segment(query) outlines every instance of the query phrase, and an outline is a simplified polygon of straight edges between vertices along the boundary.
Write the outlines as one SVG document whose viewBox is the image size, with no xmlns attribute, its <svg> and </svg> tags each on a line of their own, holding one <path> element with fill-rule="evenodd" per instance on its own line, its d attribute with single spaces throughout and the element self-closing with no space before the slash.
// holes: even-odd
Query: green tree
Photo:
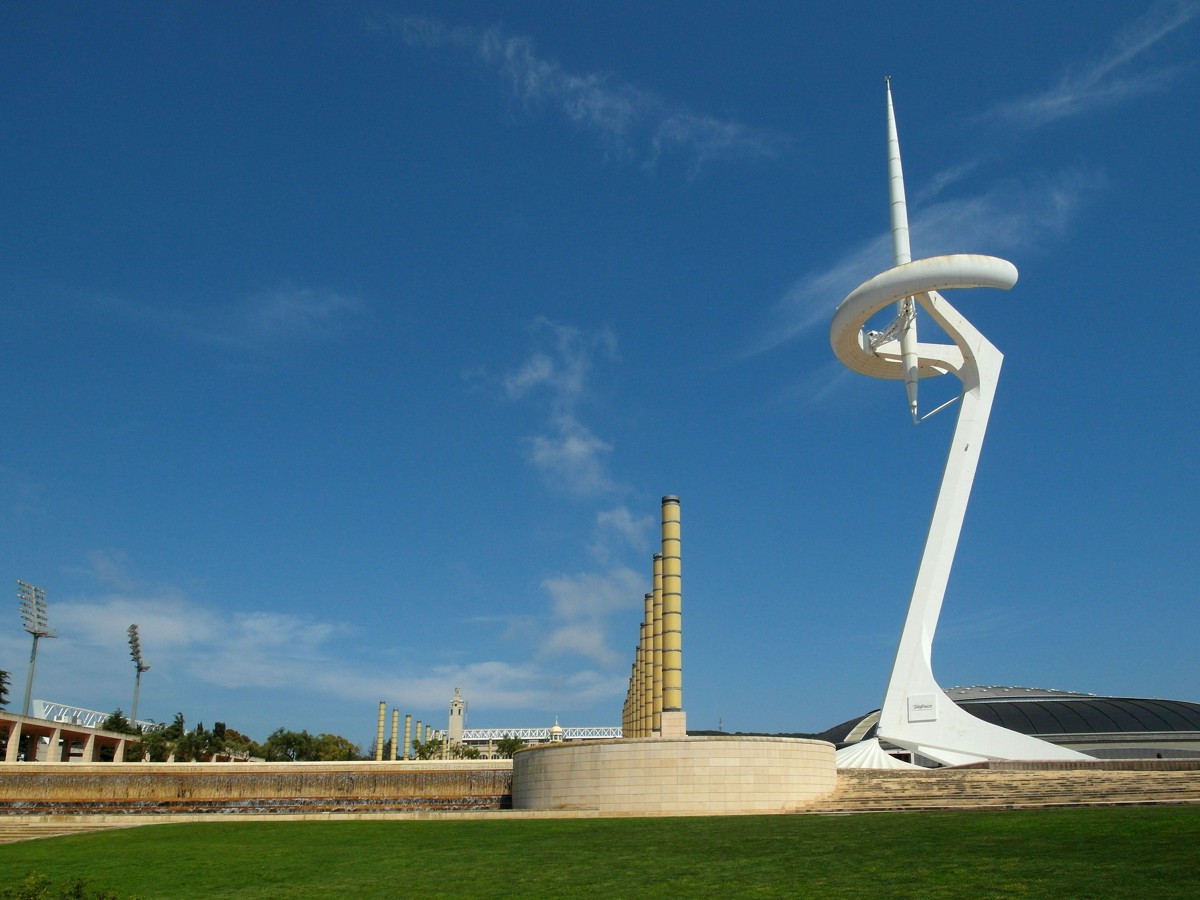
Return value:
<svg viewBox="0 0 1200 900">
<path fill-rule="evenodd" d="M 441 757 L 443 743 L 441 739 L 434 737 L 429 740 L 424 742 L 414 739 L 412 745 L 417 758 L 423 760 L 437 759 Z"/>
<path fill-rule="evenodd" d="M 208 743 L 208 735 L 201 722 L 192 731 L 186 733 L 174 742 L 173 749 L 176 762 L 204 761 L 206 748 Z"/>
<path fill-rule="evenodd" d="M 172 751 L 171 741 L 167 738 L 165 728 L 159 728 L 142 734 L 141 740 L 136 743 L 132 752 L 132 757 L 136 760 L 148 759 L 153 762 L 165 762 Z"/>
<path fill-rule="evenodd" d="M 99 726 L 100 730 L 128 734 L 138 734 L 138 731 L 123 714 L 122 710 L 118 708 L 107 717 Z"/>
<path fill-rule="evenodd" d="M 502 758 L 511 758 L 514 753 L 526 746 L 524 740 L 507 734 L 496 743 L 496 749 Z"/>
<path fill-rule="evenodd" d="M 174 717 L 172 723 L 163 729 L 164 736 L 168 741 L 173 742 L 183 737 L 186 731 L 185 720 L 182 712 L 177 712 Z"/>
<path fill-rule="evenodd" d="M 303 761 L 316 759 L 316 739 L 305 730 L 298 732 L 285 729 L 281 727 L 271 734 L 263 745 L 264 756 L 267 761 Z"/>
<path fill-rule="evenodd" d="M 4 670 L 0 670 L 0 709 L 6 708 L 10 682 L 10 673 Z"/>
<path fill-rule="evenodd" d="M 326 733 L 322 733 L 314 739 L 314 747 L 315 759 L 322 761 L 348 761 L 362 759 L 362 755 L 358 747 L 345 737 Z M 390 758 L 385 748 L 385 759 Z"/>
</svg>

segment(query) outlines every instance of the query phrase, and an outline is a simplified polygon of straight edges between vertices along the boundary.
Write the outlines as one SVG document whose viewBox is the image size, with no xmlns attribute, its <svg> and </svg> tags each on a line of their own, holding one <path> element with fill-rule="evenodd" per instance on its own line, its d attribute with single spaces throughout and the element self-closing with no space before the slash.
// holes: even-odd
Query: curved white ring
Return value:
<svg viewBox="0 0 1200 900">
<path fill-rule="evenodd" d="M 1007 290 L 1013 287 L 1018 277 L 1016 266 L 1006 260 L 979 254 L 955 254 L 917 260 L 894 267 L 872 278 L 855 289 L 839 304 L 831 324 L 830 338 L 832 347 L 839 360 L 849 368 L 862 374 L 886 379 L 904 379 L 904 371 L 901 362 L 882 358 L 870 349 L 862 329 L 868 319 L 886 307 L 904 298 L 944 289 L 990 287 Z"/>
</svg>

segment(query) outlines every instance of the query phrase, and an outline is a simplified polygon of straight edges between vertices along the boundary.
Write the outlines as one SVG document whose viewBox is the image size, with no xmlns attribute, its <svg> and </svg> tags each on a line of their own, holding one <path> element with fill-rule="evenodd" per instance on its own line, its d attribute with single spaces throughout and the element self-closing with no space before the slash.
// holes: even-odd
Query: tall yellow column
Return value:
<svg viewBox="0 0 1200 900">
<path fill-rule="evenodd" d="M 644 626 L 639 626 L 639 643 L 635 653 L 636 666 L 632 678 L 631 688 L 633 695 L 633 712 L 635 736 L 640 738 L 645 736 L 642 729 L 643 701 L 641 690 L 642 677 L 644 670 L 644 648 L 641 638 L 641 634 L 644 630 Z"/>
<path fill-rule="evenodd" d="M 652 715 L 651 732 L 655 735 L 661 735 L 661 716 L 663 708 L 663 683 L 662 679 L 663 659 L 663 600 L 662 577 L 662 553 L 655 553 L 653 561 L 653 592 L 652 596 L 653 608 L 652 664 L 653 671 L 652 680 Z"/>
<path fill-rule="evenodd" d="M 386 707 L 386 701 L 380 701 L 378 707 L 377 740 L 376 739 L 375 757 L 376 761 L 383 761 L 384 738 Z"/>
<path fill-rule="evenodd" d="M 637 669 L 636 660 L 636 650 L 635 652 L 635 661 L 631 665 L 631 671 L 627 693 L 626 710 L 627 730 L 623 732 L 623 736 L 630 737 L 638 737 L 637 733 L 635 713 L 635 704 L 634 687 Z"/>
<path fill-rule="evenodd" d="M 391 741 L 391 758 L 394 762 L 398 757 L 399 720 L 399 713 L 398 709 L 393 709 L 392 716 Z"/>
<path fill-rule="evenodd" d="M 653 593 L 645 593 L 644 598 L 644 616 L 641 628 L 642 657 L 643 663 L 639 686 L 641 713 L 640 731 L 642 737 L 651 737 L 653 725 Z"/>
<path fill-rule="evenodd" d="M 404 721 L 404 741 L 401 750 L 401 754 L 400 758 L 406 760 L 410 758 L 411 752 L 411 729 L 412 719 L 411 714 L 406 714 Z"/>
<path fill-rule="evenodd" d="M 682 704 L 682 611 L 680 533 L 680 502 L 678 497 L 669 495 L 662 498 L 663 612 L 663 710 L 661 719 L 662 737 L 686 736 L 686 719 Z"/>
</svg>

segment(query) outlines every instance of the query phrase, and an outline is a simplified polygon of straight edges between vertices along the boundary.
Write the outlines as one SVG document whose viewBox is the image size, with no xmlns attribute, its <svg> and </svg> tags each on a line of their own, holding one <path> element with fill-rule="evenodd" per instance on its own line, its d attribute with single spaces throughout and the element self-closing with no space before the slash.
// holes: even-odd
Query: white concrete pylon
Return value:
<svg viewBox="0 0 1200 900">
<path fill-rule="evenodd" d="M 962 382 L 959 413 L 927 538 L 879 720 L 877 737 L 946 765 L 994 759 L 1087 759 L 1084 754 L 984 722 L 959 708 L 937 684 L 932 671 L 932 645 L 1003 360 L 1002 354 L 939 294 L 939 290 L 978 287 L 1010 289 L 1017 281 L 1017 269 L 1005 260 L 983 255 L 959 254 L 908 261 L 908 224 L 889 80 L 887 92 L 889 175 L 895 266 L 860 285 L 841 302 L 831 324 L 831 343 L 837 357 L 851 370 L 874 377 L 905 380 L 910 408 L 916 420 L 916 379 L 952 373 Z M 919 307 L 947 334 L 953 344 L 917 342 L 915 321 Z M 868 319 L 896 303 L 898 319 L 883 333 L 864 331 Z"/>
</svg>

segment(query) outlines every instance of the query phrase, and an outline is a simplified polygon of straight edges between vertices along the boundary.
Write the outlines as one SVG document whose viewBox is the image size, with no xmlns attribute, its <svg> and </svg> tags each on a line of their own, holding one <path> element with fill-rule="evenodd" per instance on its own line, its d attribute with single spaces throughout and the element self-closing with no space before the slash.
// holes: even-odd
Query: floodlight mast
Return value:
<svg viewBox="0 0 1200 900">
<path fill-rule="evenodd" d="M 47 605 L 43 589 L 18 580 L 18 596 L 24 630 L 33 637 L 30 661 L 22 711 L 23 716 L 29 715 L 39 639 L 58 637 L 50 629 L 48 624 Z"/>
<path fill-rule="evenodd" d="M 151 667 L 143 662 L 138 628 L 138 624 L 131 624 L 128 629 L 130 654 L 136 668 L 135 685 L 130 717 L 130 724 L 137 729 L 137 711 L 140 688 L 140 679 L 143 672 L 148 671 Z"/>
</svg>

